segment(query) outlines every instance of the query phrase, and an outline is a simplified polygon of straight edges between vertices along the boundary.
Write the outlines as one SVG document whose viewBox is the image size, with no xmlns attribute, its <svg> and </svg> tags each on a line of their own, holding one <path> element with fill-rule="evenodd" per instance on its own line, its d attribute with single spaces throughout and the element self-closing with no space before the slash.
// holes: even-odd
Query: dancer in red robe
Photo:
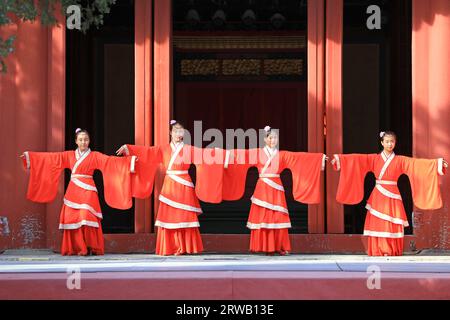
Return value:
<svg viewBox="0 0 450 320">
<path fill-rule="evenodd" d="M 443 158 L 435 159 L 418 159 L 395 155 L 394 151 L 396 140 L 395 132 L 380 132 L 380 138 L 383 151 L 379 154 L 336 154 L 331 162 L 335 170 L 340 170 L 340 179 L 336 198 L 338 202 L 345 204 L 356 204 L 362 202 L 364 191 L 364 180 L 367 172 L 373 172 L 377 178 L 375 187 L 366 204 L 367 214 L 364 229 L 364 235 L 368 237 L 368 256 L 398 256 L 403 254 L 404 227 L 409 225 L 401 197 L 397 185 L 397 181 L 400 175 L 405 174 L 409 177 L 412 191 L 413 202 L 419 209 L 439 209 L 442 205 L 438 176 L 443 174 L 448 164 Z"/>
<path fill-rule="evenodd" d="M 71 179 L 64 196 L 64 203 L 61 211 L 59 229 L 63 230 L 63 237 L 61 249 L 61 255 L 104 255 L 104 244 L 101 223 L 102 215 L 96 188 L 93 178 L 94 169 L 102 170 L 105 199 L 108 205 L 120 209 L 127 209 L 132 206 L 131 187 L 131 180 L 130 173 L 134 171 L 136 157 L 110 157 L 103 154 L 89 149 L 89 133 L 85 130 L 77 129 L 75 141 L 79 148 L 74 151 L 54 152 L 25 152 L 21 157 L 26 168 L 30 170 L 30 178 L 28 187 L 27 198 L 32 201 L 45 203 L 54 200 L 57 193 L 59 178 L 64 169 L 71 169 Z"/>
<path fill-rule="evenodd" d="M 296 201 L 309 204 L 316 204 L 320 202 L 321 171 L 324 171 L 326 156 L 321 153 L 313 153 L 278 151 L 278 134 L 267 125 L 265 141 L 266 145 L 263 149 L 233 150 L 226 158 L 223 186 L 223 200 L 237 200 L 243 196 L 247 172 L 250 167 L 254 166 L 258 169 L 259 177 L 255 190 L 251 198 L 251 206 L 247 226 L 251 230 L 250 245 L 250 252 L 264 252 L 271 255 L 277 253 L 284 255 L 290 253 L 291 249 L 288 231 L 291 226 L 285 195 L 285 191 L 280 178 L 280 173 L 285 169 L 290 169 L 293 179 L 293 196 Z"/>
<path fill-rule="evenodd" d="M 184 129 L 182 124 L 172 119 L 170 125 L 171 142 L 166 145 L 150 147 L 130 145 L 124 145 L 118 150 L 117 154 L 135 155 L 139 157 L 139 165 L 132 183 L 133 195 L 138 198 L 145 198 L 151 195 L 155 175 L 158 163 L 163 165 L 161 169 L 165 174 L 164 181 L 159 197 L 159 206 L 155 224 L 157 231 L 156 255 L 165 255 L 197 254 L 203 252 L 203 245 L 199 229 L 198 215 L 203 213 L 198 200 L 213 203 L 220 203 L 222 199 L 223 149 L 202 149 L 183 143 Z M 196 165 L 196 187 L 193 183 L 188 173 L 191 163 Z M 217 160 L 211 159 L 217 155 Z M 205 158 L 209 155 L 209 161 Z"/>
</svg>

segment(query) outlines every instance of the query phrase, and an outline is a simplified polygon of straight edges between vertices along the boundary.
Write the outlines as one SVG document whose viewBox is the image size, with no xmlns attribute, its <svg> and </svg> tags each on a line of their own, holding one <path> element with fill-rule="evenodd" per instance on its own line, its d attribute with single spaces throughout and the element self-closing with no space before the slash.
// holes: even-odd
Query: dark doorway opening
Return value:
<svg viewBox="0 0 450 320">
<path fill-rule="evenodd" d="M 88 129 L 91 136 L 91 149 L 112 156 L 119 146 L 125 143 L 134 143 L 134 0 L 122 0 L 113 5 L 109 14 L 104 17 L 104 24 L 98 29 L 93 28 L 85 34 L 76 30 L 67 30 L 66 39 L 66 149 L 71 149 L 76 147 L 74 143 L 74 132 L 77 127 Z M 100 172 L 95 171 L 94 178 L 98 191 L 103 215 L 102 226 L 104 233 L 134 233 L 134 207 L 128 210 L 118 210 L 110 207 L 104 202 L 102 177 Z M 66 187 L 70 178 L 66 173 Z"/>
<path fill-rule="evenodd" d="M 307 11 L 306 1 L 297 0 L 275 1 L 270 0 L 250 1 L 209 1 L 197 0 L 191 1 L 173 0 L 174 76 L 174 97 L 173 118 L 182 121 L 192 134 L 194 121 L 202 121 L 203 132 L 211 127 L 221 130 L 225 138 L 225 129 L 261 129 L 268 125 L 280 130 L 280 150 L 307 151 L 308 132 L 307 113 L 307 43 L 306 39 Z M 256 184 L 258 173 L 255 167 L 248 172 L 245 194 L 241 200 L 217 205 L 201 203 L 204 214 L 199 216 L 202 233 L 221 234 L 238 234 L 249 233 L 246 224 L 250 207 L 250 199 Z M 307 233 L 308 206 L 292 200 L 292 180 L 289 172 L 282 172 L 282 180 L 285 188 L 292 226 L 289 233 Z"/>
<path fill-rule="evenodd" d="M 344 0 L 343 87 L 343 141 L 344 153 L 376 153 L 382 151 L 379 142 L 379 132 L 391 130 L 397 133 L 398 140 L 395 152 L 400 155 L 412 156 L 412 84 L 411 61 L 412 5 L 411 0 L 371 1 L 364 1 Z M 351 206 L 345 206 L 345 233 L 362 234 L 366 213 L 365 204 L 375 184 L 375 178 L 373 174 L 369 174 L 365 181 L 365 198 L 359 205 Z M 412 234 L 412 212 L 413 208 L 410 185 L 407 177 L 404 175 L 399 178 L 398 186 L 402 196 L 410 227 L 405 228 L 405 234 Z M 377 5 L 381 10 L 381 29 L 370 30 L 365 23 L 369 15 L 366 11 L 369 5 Z"/>
</svg>

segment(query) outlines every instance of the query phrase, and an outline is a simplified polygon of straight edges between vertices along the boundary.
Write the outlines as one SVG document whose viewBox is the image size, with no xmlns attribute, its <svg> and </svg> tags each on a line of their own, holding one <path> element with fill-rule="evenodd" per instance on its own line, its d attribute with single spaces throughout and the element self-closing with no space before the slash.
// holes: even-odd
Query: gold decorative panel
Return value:
<svg viewBox="0 0 450 320">
<path fill-rule="evenodd" d="M 174 36 L 173 39 L 175 48 L 182 49 L 262 49 L 306 49 L 306 43 L 305 36 Z"/>
<path fill-rule="evenodd" d="M 264 59 L 264 75 L 301 75 L 303 72 L 303 59 Z"/>
<path fill-rule="evenodd" d="M 201 75 L 205 76 L 210 75 L 217 75 L 219 72 L 219 60 L 206 59 L 196 60 L 189 59 L 189 60 L 185 59 L 181 61 L 181 75 L 186 76 L 197 75 Z"/>
<path fill-rule="evenodd" d="M 227 59 L 222 61 L 222 74 L 227 76 L 238 75 L 259 75 L 261 71 L 261 61 L 258 59 Z"/>
</svg>

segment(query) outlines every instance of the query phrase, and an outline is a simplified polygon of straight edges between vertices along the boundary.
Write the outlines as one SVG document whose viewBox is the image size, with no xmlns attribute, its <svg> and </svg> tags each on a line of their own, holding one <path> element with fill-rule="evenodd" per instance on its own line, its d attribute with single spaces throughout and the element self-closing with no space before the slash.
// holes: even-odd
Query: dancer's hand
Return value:
<svg viewBox="0 0 450 320">
<path fill-rule="evenodd" d="M 121 155 L 127 155 L 127 149 L 126 145 L 122 145 L 116 152 L 116 155 L 120 156 Z"/>
<path fill-rule="evenodd" d="M 336 161 L 336 160 L 334 157 L 331 161 L 331 165 L 335 165 Z"/>
<path fill-rule="evenodd" d="M 443 162 L 443 166 L 446 168 L 448 168 L 448 163 L 444 158 Z"/>
<path fill-rule="evenodd" d="M 25 154 L 22 154 L 18 157 L 21 158 L 23 159 L 25 156 Z"/>
</svg>

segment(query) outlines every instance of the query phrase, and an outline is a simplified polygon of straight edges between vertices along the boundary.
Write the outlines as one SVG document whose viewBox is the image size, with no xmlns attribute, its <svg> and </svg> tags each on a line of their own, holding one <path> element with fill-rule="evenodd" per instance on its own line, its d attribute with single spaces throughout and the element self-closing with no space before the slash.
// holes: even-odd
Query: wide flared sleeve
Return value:
<svg viewBox="0 0 450 320">
<path fill-rule="evenodd" d="M 232 201 L 238 200 L 243 197 L 245 190 L 246 180 L 248 169 L 257 164 L 259 153 L 258 155 L 259 149 L 235 149 L 231 150 L 227 150 L 226 159 L 224 164 L 223 185 L 223 200 Z"/>
<path fill-rule="evenodd" d="M 336 199 L 339 203 L 346 204 L 358 204 L 363 200 L 364 194 L 364 180 L 367 173 L 373 171 L 373 162 L 376 155 L 368 154 L 335 154 L 334 156 L 335 162 L 333 166 L 334 169 L 340 171 L 340 175 Z"/>
<path fill-rule="evenodd" d="M 126 145 L 126 154 L 132 156 L 137 156 L 138 160 L 135 167 L 135 174 L 131 178 L 131 182 L 132 196 L 140 199 L 148 198 L 152 192 L 154 183 L 155 175 L 162 162 L 162 153 L 159 146 L 151 146 L 153 147 L 130 145 Z"/>
<path fill-rule="evenodd" d="M 293 198 L 297 201 L 308 204 L 316 204 L 321 202 L 321 173 L 324 169 L 325 165 L 325 155 L 321 153 L 291 152 L 285 151 L 280 151 L 280 165 L 282 169 L 288 169 L 292 172 L 293 186 Z"/>
<path fill-rule="evenodd" d="M 30 170 L 30 174 L 27 195 L 27 199 L 37 202 L 43 203 L 52 201 L 56 196 L 58 188 L 58 184 L 61 173 L 65 168 L 69 168 L 69 151 L 63 152 L 24 152 L 24 156 L 23 161 L 24 167 Z"/>
<path fill-rule="evenodd" d="M 104 188 L 104 195 L 106 203 L 111 207 L 122 209 L 128 209 L 132 207 L 131 176 L 135 170 L 136 162 L 136 156 L 124 157 L 108 156 L 98 152 L 94 152 L 96 163 L 96 168 L 102 172 Z"/>
<path fill-rule="evenodd" d="M 443 166 L 443 159 L 419 159 L 399 156 L 401 163 L 402 172 L 406 174 L 409 178 L 410 182 L 413 200 L 414 204 L 420 209 L 429 210 L 438 209 L 442 207 L 442 201 L 439 183 L 439 175 L 443 175 L 445 173 L 445 169 Z"/>
<path fill-rule="evenodd" d="M 226 155 L 225 150 L 217 148 L 206 148 L 204 149 L 191 146 L 192 163 L 196 166 L 196 180 L 195 191 L 198 198 L 202 201 L 212 203 L 219 203 L 223 200 L 222 196 L 223 182 L 223 167 Z"/>
</svg>

